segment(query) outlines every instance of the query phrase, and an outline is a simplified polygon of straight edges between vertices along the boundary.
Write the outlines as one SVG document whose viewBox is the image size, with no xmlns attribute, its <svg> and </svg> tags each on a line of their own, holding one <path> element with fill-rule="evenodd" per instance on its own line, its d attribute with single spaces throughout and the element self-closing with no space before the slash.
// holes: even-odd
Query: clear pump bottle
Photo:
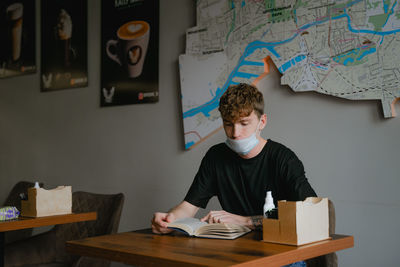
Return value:
<svg viewBox="0 0 400 267">
<path fill-rule="evenodd" d="M 271 191 L 267 191 L 267 193 L 265 199 L 265 203 L 263 209 L 263 214 L 264 218 L 277 218 L 277 210 L 275 207 Z"/>
</svg>

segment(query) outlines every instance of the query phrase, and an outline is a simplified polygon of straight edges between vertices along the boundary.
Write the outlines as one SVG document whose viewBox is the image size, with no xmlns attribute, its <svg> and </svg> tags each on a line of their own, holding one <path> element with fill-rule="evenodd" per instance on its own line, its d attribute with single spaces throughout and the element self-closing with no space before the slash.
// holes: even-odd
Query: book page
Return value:
<svg viewBox="0 0 400 267">
<path fill-rule="evenodd" d="M 251 231 L 250 229 L 245 226 L 238 225 L 225 223 L 212 223 L 202 222 L 198 219 L 194 218 L 183 218 L 185 219 L 180 219 L 168 224 L 168 228 L 185 232 L 186 233 L 191 236 L 205 237 L 209 238 L 226 239 L 234 239 L 247 233 Z"/>
<path fill-rule="evenodd" d="M 202 223 L 199 219 L 195 218 L 182 218 L 184 219 L 179 219 L 173 222 L 168 224 L 168 228 L 178 229 L 183 230 L 189 234 L 189 235 L 193 235 L 196 230 L 201 227 L 208 224 L 209 223 L 203 222 Z"/>
<path fill-rule="evenodd" d="M 235 239 L 251 231 L 250 229 L 250 231 L 242 232 L 233 233 L 225 234 L 218 233 L 206 234 L 201 234 L 195 236 L 203 238 L 222 239 Z"/>
<path fill-rule="evenodd" d="M 248 227 L 239 225 L 222 223 L 212 223 L 214 224 L 209 224 L 201 226 L 195 233 L 196 236 L 214 238 L 233 239 L 251 231 Z"/>
<path fill-rule="evenodd" d="M 238 225 L 234 224 L 224 223 L 211 223 L 213 224 L 208 224 L 204 226 L 202 226 L 201 232 L 215 231 L 222 232 L 241 232 L 246 231 L 250 228 L 248 228 L 245 226 Z"/>
</svg>

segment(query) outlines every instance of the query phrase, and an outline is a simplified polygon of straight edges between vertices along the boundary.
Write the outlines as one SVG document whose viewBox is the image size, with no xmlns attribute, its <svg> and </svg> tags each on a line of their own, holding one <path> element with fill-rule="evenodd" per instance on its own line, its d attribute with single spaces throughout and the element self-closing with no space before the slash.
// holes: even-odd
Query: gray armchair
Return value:
<svg viewBox="0 0 400 267">
<path fill-rule="evenodd" d="M 102 267 L 109 266 L 111 262 L 92 258 L 77 256 L 68 254 L 65 249 L 65 245 L 66 241 L 101 235 L 116 233 L 118 229 L 121 214 L 124 200 L 124 196 L 122 193 L 113 195 L 108 195 L 96 194 L 85 192 L 74 192 L 72 197 L 73 201 L 73 213 L 82 212 L 97 211 L 98 220 L 58 225 L 57 225 L 47 232 L 34 236 L 25 240 L 16 242 L 6 245 L 5 250 L 5 266 L 9 267 L 24 266 L 96 266 Z"/>
<path fill-rule="evenodd" d="M 314 258 L 306 261 L 307 267 L 337 267 L 338 265 L 337 253 L 332 253 L 330 254 L 329 254 Z M 335 224 L 336 220 L 335 213 L 335 208 L 333 203 L 330 199 L 328 203 L 329 215 L 329 234 L 335 234 Z"/>
</svg>

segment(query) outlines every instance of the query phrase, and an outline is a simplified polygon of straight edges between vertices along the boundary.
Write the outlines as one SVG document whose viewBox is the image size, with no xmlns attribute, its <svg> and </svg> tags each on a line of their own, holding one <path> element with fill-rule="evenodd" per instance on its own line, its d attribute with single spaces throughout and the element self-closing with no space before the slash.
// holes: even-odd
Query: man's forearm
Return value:
<svg viewBox="0 0 400 267">
<path fill-rule="evenodd" d="M 189 217 L 194 217 L 198 210 L 198 207 L 195 206 L 185 201 L 183 201 L 178 205 L 170 210 L 170 211 L 168 212 L 173 214 L 175 219 L 179 219 Z"/>
</svg>

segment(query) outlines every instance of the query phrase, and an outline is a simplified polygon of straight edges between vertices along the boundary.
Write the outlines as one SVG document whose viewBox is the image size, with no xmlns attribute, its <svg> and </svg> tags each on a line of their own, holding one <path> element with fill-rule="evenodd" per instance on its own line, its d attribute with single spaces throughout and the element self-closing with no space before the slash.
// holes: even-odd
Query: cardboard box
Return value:
<svg viewBox="0 0 400 267">
<path fill-rule="evenodd" d="M 329 239 L 329 220 L 328 199 L 326 198 L 309 197 L 304 201 L 278 201 L 278 219 L 263 219 L 263 241 L 277 243 L 293 245 L 302 245 L 322 240 Z"/>
<path fill-rule="evenodd" d="M 59 186 L 56 188 L 51 190 L 47 190 L 42 188 L 28 188 L 28 200 L 21 200 L 21 215 L 27 217 L 38 217 L 55 215 L 68 214 L 72 213 L 72 191 L 71 186 Z"/>
</svg>

